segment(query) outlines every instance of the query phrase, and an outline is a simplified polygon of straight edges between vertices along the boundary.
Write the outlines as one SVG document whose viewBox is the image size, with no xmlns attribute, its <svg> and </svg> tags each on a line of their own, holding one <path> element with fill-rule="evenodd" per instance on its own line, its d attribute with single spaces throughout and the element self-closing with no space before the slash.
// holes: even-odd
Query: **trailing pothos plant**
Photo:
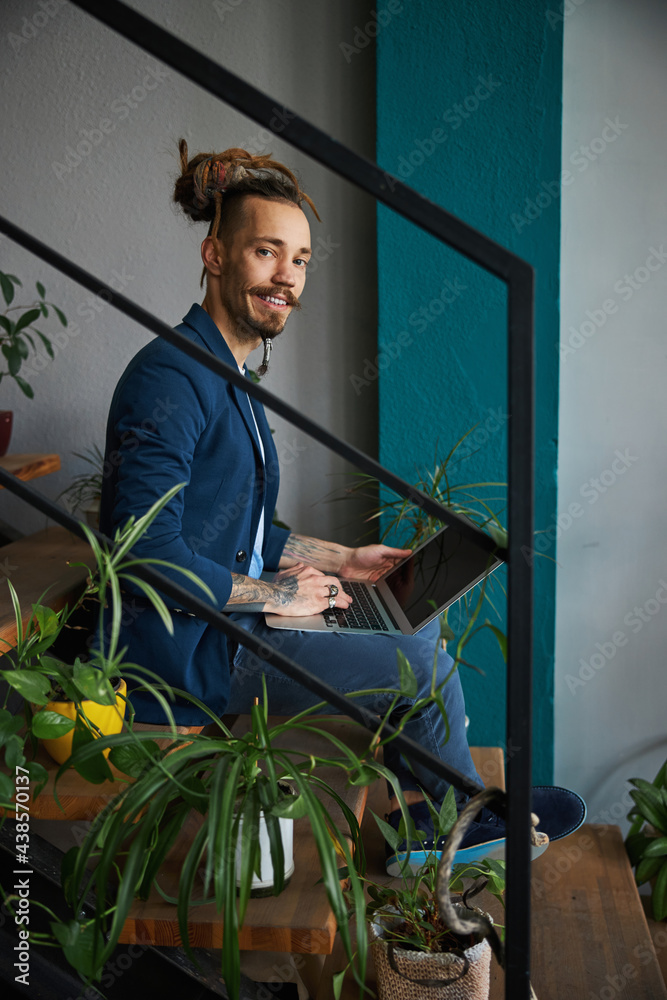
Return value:
<svg viewBox="0 0 667 1000">
<path fill-rule="evenodd" d="M 73 731 L 73 750 L 96 740 L 100 733 L 86 714 L 85 702 L 106 706 L 116 706 L 115 686 L 121 675 L 132 682 L 140 679 L 145 688 L 151 690 L 165 708 L 168 718 L 174 720 L 166 698 L 159 688 L 160 677 L 143 667 L 123 662 L 124 651 L 118 648 L 122 610 L 121 582 L 130 583 L 138 587 L 159 613 L 167 629 L 173 633 L 171 617 L 161 597 L 154 588 L 136 576 L 134 570 L 138 564 L 168 565 L 156 559 L 135 559 L 130 555 L 132 547 L 148 528 L 159 512 L 185 484 L 179 484 L 170 490 L 140 519 L 130 518 L 123 528 L 116 531 L 112 544 L 100 542 L 86 525 L 82 525 L 94 556 L 94 569 L 88 568 L 88 578 L 79 600 L 72 606 L 57 612 L 42 603 L 32 604 L 32 613 L 25 629 L 19 599 L 11 581 L 7 580 L 15 615 L 16 641 L 12 643 L 2 640 L 12 651 L 11 656 L 3 657 L 2 664 L 12 662 L 12 667 L 0 670 L 0 676 L 7 684 L 0 713 L 0 746 L 10 773 L 19 765 L 27 770 L 34 796 L 40 793 L 47 779 L 46 769 L 34 759 L 38 739 L 54 739 Z M 70 663 L 53 654 L 54 647 L 73 616 L 85 604 L 92 608 L 101 642 L 92 645 L 86 660 L 77 655 Z M 86 780 L 101 782 L 112 775 L 103 756 L 97 752 L 84 761 L 73 760 L 73 765 Z M 0 806 L 10 807 L 15 785 L 7 774 L 0 773 Z M 75 718 L 71 719 L 55 711 L 43 709 L 48 703 L 65 698 L 75 706 Z M 171 566 L 181 572 L 213 599 L 210 589 L 189 570 Z M 9 707 L 12 692 L 23 699 L 19 711 L 11 711 Z"/>
<path fill-rule="evenodd" d="M 29 305 L 17 305 L 14 300 L 16 287 L 22 287 L 22 283 L 16 275 L 0 272 L 0 284 L 6 308 L 0 315 L 0 347 L 7 370 L 0 372 L 0 381 L 6 376 L 13 378 L 24 394 L 29 398 L 34 398 L 33 389 L 20 374 L 23 363 L 29 358 L 31 351 L 36 352 L 37 348 L 35 338 L 38 338 L 50 359 L 55 358 L 51 340 L 34 325 L 41 318 L 49 318 L 49 307 L 53 310 L 62 326 L 67 327 L 67 320 L 61 309 L 47 300 L 45 288 L 40 282 L 35 283 L 38 299 Z"/>
</svg>

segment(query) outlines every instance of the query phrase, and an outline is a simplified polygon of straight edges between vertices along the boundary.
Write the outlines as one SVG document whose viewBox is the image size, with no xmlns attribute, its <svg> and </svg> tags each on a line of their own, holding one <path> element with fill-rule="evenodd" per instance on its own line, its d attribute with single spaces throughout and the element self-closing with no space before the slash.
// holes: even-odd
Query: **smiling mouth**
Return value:
<svg viewBox="0 0 667 1000">
<path fill-rule="evenodd" d="M 257 294 L 256 297 L 260 299 L 265 304 L 272 308 L 280 310 L 288 308 L 289 304 L 286 299 L 276 296 L 268 296 Z"/>
</svg>

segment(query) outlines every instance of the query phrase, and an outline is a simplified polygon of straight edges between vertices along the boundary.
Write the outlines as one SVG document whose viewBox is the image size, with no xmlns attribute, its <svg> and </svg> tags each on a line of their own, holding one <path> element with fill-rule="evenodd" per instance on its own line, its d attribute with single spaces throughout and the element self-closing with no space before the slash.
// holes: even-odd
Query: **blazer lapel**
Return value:
<svg viewBox="0 0 667 1000">
<path fill-rule="evenodd" d="M 199 304 L 194 304 L 184 318 L 183 322 L 194 329 L 207 348 L 216 356 L 237 370 L 236 360 L 219 330 L 207 312 Z M 255 449 L 257 461 L 261 464 L 261 450 L 248 395 L 240 389 L 229 383 L 232 396 L 243 419 Z M 219 377 L 211 373 L 211 377 Z"/>
</svg>

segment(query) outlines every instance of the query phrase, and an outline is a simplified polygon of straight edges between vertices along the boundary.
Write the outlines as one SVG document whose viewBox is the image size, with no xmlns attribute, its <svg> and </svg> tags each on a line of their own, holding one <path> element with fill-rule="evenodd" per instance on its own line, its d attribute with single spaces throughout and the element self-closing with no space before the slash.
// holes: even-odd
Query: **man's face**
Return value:
<svg viewBox="0 0 667 1000">
<path fill-rule="evenodd" d="M 228 243 L 224 244 L 220 285 L 221 303 L 234 334 L 241 342 L 256 341 L 258 337 L 274 337 L 281 332 L 292 310 L 300 308 L 298 300 L 305 284 L 307 263 L 311 255 L 309 226 L 304 213 L 298 206 L 280 202 L 274 202 L 258 197 L 249 196 L 245 199 L 243 221 Z"/>
</svg>

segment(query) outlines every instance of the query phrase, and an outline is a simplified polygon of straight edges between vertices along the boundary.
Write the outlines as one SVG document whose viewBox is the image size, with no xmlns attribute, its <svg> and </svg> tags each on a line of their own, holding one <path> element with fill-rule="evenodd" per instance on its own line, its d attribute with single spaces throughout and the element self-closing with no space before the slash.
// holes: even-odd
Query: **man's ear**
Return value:
<svg viewBox="0 0 667 1000">
<path fill-rule="evenodd" d="M 215 239 L 211 236 L 207 236 L 203 241 L 201 245 L 201 254 L 202 260 L 207 271 L 214 275 L 220 275 L 224 265 L 223 257 L 224 253 L 224 249 L 220 241 Z"/>
</svg>

